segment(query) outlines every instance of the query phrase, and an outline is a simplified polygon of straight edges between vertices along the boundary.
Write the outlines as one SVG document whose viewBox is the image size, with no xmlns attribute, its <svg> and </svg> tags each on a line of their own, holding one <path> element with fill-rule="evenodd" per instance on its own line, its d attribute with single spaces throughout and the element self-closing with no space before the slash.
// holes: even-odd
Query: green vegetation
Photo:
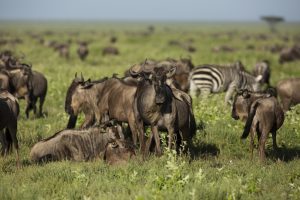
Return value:
<svg viewBox="0 0 300 200">
<path fill-rule="evenodd" d="M 82 72 L 85 78 L 97 79 L 117 73 L 122 76 L 123 72 L 132 65 L 150 58 L 159 60 L 169 57 L 177 59 L 191 55 L 194 65 L 207 63 L 226 64 L 240 59 L 250 71 L 256 62 L 266 58 L 270 61 L 272 70 L 271 84 L 275 85 L 281 78 L 300 76 L 300 62 L 287 63 L 283 65 L 278 64 L 278 55 L 264 50 L 264 46 L 279 44 L 290 46 L 295 43 L 294 39 L 300 32 L 299 24 L 282 25 L 276 35 L 270 35 L 267 41 L 256 39 L 257 34 L 269 34 L 267 28 L 262 24 L 199 24 L 195 23 L 185 24 L 156 24 L 154 34 L 144 36 L 149 24 L 135 24 L 99 23 L 78 25 L 74 24 L 60 24 L 50 23 L 41 25 L 30 23 L 20 24 L 16 23 L 10 24 L 2 22 L 0 26 L 1 38 L 10 39 L 19 38 L 23 40 L 22 44 L 0 46 L 0 50 L 9 49 L 20 56 L 25 55 L 24 62 L 32 63 L 34 69 L 45 74 L 49 87 L 44 107 L 47 117 L 35 119 L 32 115 L 28 121 L 24 117 L 25 101 L 20 99 L 21 113 L 18 125 L 18 135 L 21 151 L 22 169 L 17 170 L 14 153 L 5 158 L 0 158 L 0 199 L 167 199 L 300 199 L 300 106 L 296 106 L 293 110 L 288 112 L 283 127 L 279 130 L 277 140 L 280 148 L 278 152 L 273 152 L 271 137 L 267 144 L 267 161 L 265 165 L 260 165 L 256 150 L 253 161 L 250 160 L 249 139 L 244 143 L 239 139 L 242 132 L 243 122 L 232 120 L 230 107 L 224 105 L 224 94 L 212 95 L 208 99 L 194 100 L 194 110 L 198 126 L 197 134 L 194 139 L 195 151 L 193 155 L 177 155 L 172 151 L 165 150 L 164 156 L 158 158 L 153 156 L 143 162 L 140 156 L 125 166 L 109 166 L 101 161 L 77 163 L 66 161 L 33 166 L 29 161 L 29 152 L 34 143 L 64 128 L 68 118 L 64 111 L 64 102 L 66 90 L 74 76 L 75 72 Z M 70 60 L 66 60 L 59 57 L 57 52 L 40 44 L 29 36 L 29 33 L 42 35 L 44 39 L 65 42 L 71 38 Z M 90 40 L 90 54 L 84 63 L 76 56 L 77 40 Z M 119 39 L 115 45 L 120 51 L 120 55 L 103 57 L 101 53 L 102 48 L 109 44 L 109 39 L 113 35 Z M 193 45 L 198 50 L 190 55 L 183 48 L 167 45 L 170 40 L 186 41 L 190 39 L 194 40 Z M 236 52 L 214 53 L 210 50 L 215 46 L 224 44 L 237 48 Z M 246 45 L 253 45 L 255 50 L 247 50 Z M 54 35 L 44 35 L 45 31 L 52 31 Z M 282 35 L 289 38 L 288 42 L 282 40 Z M 242 38 L 246 35 L 250 35 L 249 41 Z M 234 35 L 228 36 L 229 31 Z M 220 33 L 218 37 L 212 36 Z"/>
</svg>

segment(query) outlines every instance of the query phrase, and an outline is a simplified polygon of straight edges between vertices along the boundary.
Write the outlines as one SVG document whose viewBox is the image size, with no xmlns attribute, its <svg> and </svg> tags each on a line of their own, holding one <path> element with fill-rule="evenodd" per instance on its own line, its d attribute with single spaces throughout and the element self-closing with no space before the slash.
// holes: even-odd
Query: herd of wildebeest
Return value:
<svg viewBox="0 0 300 200">
<path fill-rule="evenodd" d="M 256 134 L 258 139 L 258 151 L 261 162 L 265 161 L 265 144 L 270 132 L 272 134 L 273 148 L 277 149 L 276 132 L 283 124 L 285 112 L 292 106 L 300 103 L 300 77 L 289 78 L 279 81 L 275 87 L 271 87 L 269 80 L 271 75 L 270 64 L 266 59 L 257 63 L 251 73 L 246 71 L 242 63 L 237 61 L 229 65 L 204 64 L 195 67 L 190 58 L 183 58 L 177 59 L 169 58 L 164 60 L 146 59 L 126 70 L 123 77 L 119 78 L 116 74 L 97 80 L 84 79 L 82 74 L 76 74 L 66 92 L 65 105 L 65 111 L 69 116 L 69 120 L 65 130 L 60 131 L 49 137 L 37 142 L 32 148 L 30 154 L 31 161 L 36 163 L 50 161 L 65 160 L 86 161 L 101 158 L 110 164 L 123 163 L 135 156 L 137 150 L 145 157 L 152 151 L 158 156 L 163 153 L 161 145 L 161 131 L 167 132 L 167 148 L 186 153 L 191 150 L 193 145 L 191 140 L 196 133 L 196 121 L 193 111 L 192 97 L 209 98 L 208 94 L 220 92 L 226 92 L 224 106 L 230 105 L 232 109 L 232 118 L 242 120 L 245 124 L 241 138 L 245 140 L 250 134 L 250 143 L 251 155 L 253 155 L 254 141 Z M 37 117 L 44 117 L 43 107 L 47 92 L 47 79 L 43 74 L 32 69 L 30 64 L 24 63 L 9 50 L 0 52 L 0 129 L 1 155 L 4 156 L 11 152 L 14 145 L 17 156 L 17 165 L 20 166 L 17 133 L 18 116 L 20 111 L 17 99 L 25 99 L 26 103 L 25 114 L 28 119 L 31 109 Z M 300 45 L 282 49 L 279 58 L 280 63 L 288 62 L 300 59 Z M 64 58 L 69 58 L 69 44 L 60 44 L 53 42 L 46 42 L 40 38 L 40 43 L 56 50 Z M 81 60 L 85 60 L 89 53 L 88 42 L 80 41 L 77 53 Z M 119 50 L 112 45 L 103 49 L 103 55 L 110 54 L 119 55 Z M 179 45 L 191 52 L 196 50 L 186 44 L 170 41 L 170 45 Z M 84 122 L 75 130 L 77 118 L 80 113 L 84 113 Z M 223 46 L 214 48 L 214 52 L 230 50 Z M 112 37 L 110 42 L 114 44 L 118 38 Z M 148 127 L 150 128 L 149 134 L 145 134 Z M 36 105 L 39 100 L 38 110 Z"/>
</svg>

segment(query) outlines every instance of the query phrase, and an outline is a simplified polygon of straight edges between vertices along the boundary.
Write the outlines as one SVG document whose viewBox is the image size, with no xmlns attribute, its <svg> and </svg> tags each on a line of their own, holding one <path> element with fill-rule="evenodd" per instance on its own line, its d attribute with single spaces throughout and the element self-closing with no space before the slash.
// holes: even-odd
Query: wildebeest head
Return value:
<svg viewBox="0 0 300 200">
<path fill-rule="evenodd" d="M 32 73 L 31 66 L 27 64 L 23 63 L 24 64 L 20 64 L 13 66 L 12 70 L 9 70 L 10 82 L 11 87 L 13 91 L 12 92 L 18 97 L 23 97 L 29 93 L 29 91 L 31 88 L 29 82 L 30 84 L 30 80 Z"/>
<path fill-rule="evenodd" d="M 75 77 L 72 82 L 67 91 L 67 93 L 65 103 L 65 111 L 70 115 L 74 115 L 74 111 L 71 105 L 72 101 L 72 98 L 73 94 L 78 86 L 84 84 L 84 79 L 81 73 L 81 77 L 77 77 L 77 73 L 76 72 Z"/>
<path fill-rule="evenodd" d="M 118 139 L 114 139 L 107 144 L 106 147 L 104 154 L 104 159 L 108 164 L 112 164 L 112 165 L 116 164 L 120 164 L 126 162 L 133 157 L 135 157 L 135 150 L 134 145 L 127 141 Z"/>
</svg>

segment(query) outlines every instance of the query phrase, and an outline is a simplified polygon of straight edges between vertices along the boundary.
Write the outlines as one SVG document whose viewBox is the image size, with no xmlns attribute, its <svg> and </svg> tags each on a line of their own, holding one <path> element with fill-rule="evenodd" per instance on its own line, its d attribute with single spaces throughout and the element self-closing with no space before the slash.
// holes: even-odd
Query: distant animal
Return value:
<svg viewBox="0 0 300 200">
<path fill-rule="evenodd" d="M 79 57 L 81 60 L 85 60 L 88 55 L 89 51 L 88 48 L 88 43 L 86 42 L 79 42 L 79 46 L 77 50 L 77 53 Z"/>
<path fill-rule="evenodd" d="M 0 142 L 2 147 L 1 150 L 1 155 L 4 156 L 11 152 L 13 144 L 16 150 L 16 156 L 17 164 L 18 168 L 20 166 L 19 155 L 19 146 L 17 136 L 17 120 L 19 113 L 19 107 L 18 100 L 12 95 L 7 91 L 1 89 L 0 94 Z"/>
<path fill-rule="evenodd" d="M 108 55 L 119 55 L 119 51 L 116 47 L 110 46 L 106 46 L 108 47 L 104 47 L 102 51 L 102 54 L 103 56 Z"/>
<path fill-rule="evenodd" d="M 60 44 L 55 44 L 54 49 L 58 52 L 60 57 L 67 59 L 69 59 L 70 55 L 69 57 L 69 48 L 70 48 L 69 44 L 65 43 L 67 44 L 62 43 Z"/>
<path fill-rule="evenodd" d="M 254 91 L 260 90 L 260 81 L 262 78 L 261 74 L 255 77 L 242 70 L 239 61 L 231 66 L 227 66 L 211 65 L 207 64 L 199 66 L 193 69 L 190 75 L 190 92 L 191 96 L 198 96 L 200 91 L 201 96 L 206 96 L 211 93 L 215 93 L 219 92 L 226 91 L 225 99 L 225 103 L 229 103 L 234 91 L 242 89 L 248 89 Z"/>
<path fill-rule="evenodd" d="M 270 132 L 272 133 L 273 147 L 276 151 L 277 148 L 276 135 L 277 130 L 281 127 L 284 121 L 284 113 L 277 100 L 272 94 L 268 93 L 264 94 L 260 93 L 253 93 L 246 90 L 236 96 L 236 100 L 233 105 L 233 110 L 232 115 L 235 119 L 239 118 L 233 116 L 239 116 L 233 111 L 238 109 L 247 110 L 249 115 L 246 117 L 246 121 L 243 133 L 241 137 L 243 139 L 247 138 L 250 132 L 250 142 L 251 158 L 253 157 L 254 141 L 255 134 L 257 134 L 259 145 L 259 156 L 262 163 L 265 159 L 265 143 L 267 139 Z"/>
<path fill-rule="evenodd" d="M 282 64 L 286 62 L 291 62 L 297 60 L 299 60 L 300 58 L 300 45 L 295 45 L 292 47 L 287 47 L 282 49 L 279 56 L 279 63 Z"/>
<path fill-rule="evenodd" d="M 276 88 L 281 101 L 282 106 L 284 111 L 285 112 L 289 110 L 291 106 L 295 105 L 300 103 L 300 78 L 287 78 L 289 79 L 285 79 L 278 82 Z"/>
<path fill-rule="evenodd" d="M 79 130 L 63 130 L 56 133 L 52 136 L 41 141 L 35 144 L 32 148 L 30 154 L 30 160 L 33 162 L 58 161 L 62 160 L 83 161 L 88 161 L 97 159 L 101 158 L 110 164 L 115 164 L 119 163 L 126 162 L 135 155 L 135 151 L 133 145 L 126 141 L 119 139 L 116 133 L 115 127 L 107 127 L 103 128 L 97 127 L 87 129 Z"/>
<path fill-rule="evenodd" d="M 215 52 L 232 52 L 236 50 L 237 49 L 235 49 L 232 47 L 226 45 L 222 45 L 220 46 L 216 46 L 212 48 L 212 51 Z"/>
<path fill-rule="evenodd" d="M 270 65 L 269 61 L 265 60 L 263 60 L 263 61 L 256 64 L 254 69 L 253 71 L 253 75 L 256 77 L 260 75 L 262 76 L 261 80 L 260 81 L 261 84 L 267 84 L 267 87 L 271 86 L 270 85 L 270 76 L 271 72 Z"/>
</svg>

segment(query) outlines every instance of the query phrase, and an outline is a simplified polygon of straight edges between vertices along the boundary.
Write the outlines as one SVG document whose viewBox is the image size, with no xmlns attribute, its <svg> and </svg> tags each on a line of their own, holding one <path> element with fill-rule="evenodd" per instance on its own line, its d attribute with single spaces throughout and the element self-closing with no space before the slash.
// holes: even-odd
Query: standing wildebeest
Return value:
<svg viewBox="0 0 300 200">
<path fill-rule="evenodd" d="M 6 155 L 10 152 L 12 148 L 12 144 L 14 144 L 16 150 L 17 158 L 17 163 L 18 167 L 20 166 L 19 157 L 19 149 L 17 137 L 17 120 L 19 112 L 19 105 L 17 99 L 8 92 L 6 91 L 1 91 L 0 94 L 0 140 L 2 147 L 1 152 L 1 156 Z"/>
<path fill-rule="evenodd" d="M 66 159 L 76 161 L 85 161 L 94 160 L 102 157 L 107 163 L 113 164 L 124 161 L 128 161 L 132 156 L 135 156 L 134 146 L 123 140 L 118 139 L 118 135 L 116 133 L 115 127 L 106 127 L 105 129 L 98 127 L 88 129 L 80 130 L 63 130 L 54 134 L 54 135 L 39 142 L 35 144 L 31 150 L 30 154 L 30 158 L 32 162 L 53 161 L 57 161 Z"/>
<path fill-rule="evenodd" d="M 71 128 L 75 127 L 77 115 L 82 111 L 85 115 L 85 120 L 81 127 L 82 128 L 91 126 L 95 123 L 98 124 L 102 122 L 104 117 L 109 117 L 109 119 L 115 119 L 118 123 L 125 122 L 128 124 L 132 133 L 134 144 L 137 144 L 137 137 L 140 136 L 140 143 L 143 144 L 143 139 L 136 126 L 136 120 L 133 108 L 134 95 L 136 91 L 136 85 L 115 77 L 111 78 L 107 78 L 97 81 L 84 81 L 83 77 L 79 78 L 75 77 L 67 92 L 65 104 L 65 110 L 70 116 L 67 127 Z"/>
<path fill-rule="evenodd" d="M 29 119 L 29 112 L 32 108 L 33 110 L 35 115 L 40 117 L 43 116 L 43 106 L 47 92 L 47 80 L 45 76 L 41 73 L 37 71 L 32 71 L 30 75 L 29 76 L 28 84 L 29 96 L 29 103 L 27 103 L 27 106 L 25 111 L 27 119 L 28 117 Z M 36 103 L 39 98 L 39 111 L 37 115 L 37 112 Z"/>
<path fill-rule="evenodd" d="M 272 133 L 273 147 L 276 151 L 277 147 L 276 138 L 276 131 L 282 126 L 284 119 L 284 113 L 277 100 L 272 93 L 265 94 L 261 93 L 252 93 L 245 90 L 236 95 L 232 111 L 232 117 L 236 119 L 240 117 L 242 112 L 248 111 L 247 116 L 243 116 L 244 121 L 246 117 L 246 122 L 243 133 L 241 137 L 243 139 L 247 138 L 250 132 L 250 142 L 251 158 L 253 157 L 254 139 L 256 132 L 258 137 L 259 147 L 259 155 L 262 162 L 265 160 L 265 143 L 270 132 Z"/>
<path fill-rule="evenodd" d="M 276 88 L 279 96 L 281 100 L 281 102 L 284 112 L 288 111 L 290 107 L 299 103 L 300 103 L 300 78 L 288 78 L 290 79 L 285 79 L 278 82 Z"/>
<path fill-rule="evenodd" d="M 59 53 L 60 57 L 67 59 L 69 59 L 70 55 L 69 57 L 69 44 L 65 44 L 61 43 L 63 44 L 56 44 L 54 48 L 58 53 Z"/>
<path fill-rule="evenodd" d="M 219 92 L 226 91 L 225 99 L 225 103 L 229 103 L 235 90 L 246 89 L 257 91 L 260 89 L 260 85 L 259 81 L 261 80 L 262 76 L 260 75 L 255 77 L 246 72 L 242 70 L 241 71 L 242 67 L 240 62 L 236 62 L 233 66 L 227 66 L 211 65 L 207 64 L 194 68 L 190 75 L 190 92 L 191 96 L 198 96 L 199 92 L 203 95 L 206 96 L 211 93 L 215 93 Z"/>
<path fill-rule="evenodd" d="M 171 88 L 166 84 L 166 79 L 172 77 L 176 72 L 176 68 L 174 67 L 170 70 L 165 70 L 162 68 L 154 68 L 154 72 L 148 72 L 142 71 L 138 72 L 130 70 L 132 76 L 135 77 L 140 76 L 140 80 L 138 86 L 135 97 L 135 106 L 134 106 L 137 119 L 141 119 L 144 123 L 151 126 L 151 134 L 147 142 L 146 146 L 145 153 L 148 153 L 149 147 L 153 137 L 154 137 L 156 150 L 157 154 L 161 155 L 160 139 L 158 131 L 159 123 L 160 121 L 167 130 L 168 132 L 168 147 L 171 149 L 173 142 L 175 130 L 176 116 L 176 107 Z M 143 127 L 139 127 L 141 133 L 143 131 Z"/>
<path fill-rule="evenodd" d="M 88 55 L 89 52 L 88 47 L 88 43 L 86 42 L 79 42 L 79 44 L 78 42 L 79 46 L 77 50 L 77 53 L 79 57 L 82 61 L 85 60 Z"/>
<path fill-rule="evenodd" d="M 268 88 L 270 86 L 270 82 L 269 82 L 271 70 L 270 69 L 270 65 L 269 61 L 265 60 L 263 60 L 263 61 L 256 64 L 254 70 L 253 69 L 253 74 L 256 78 L 259 75 L 263 76 L 262 77 L 260 81 L 261 84 L 267 84 Z"/>
</svg>

